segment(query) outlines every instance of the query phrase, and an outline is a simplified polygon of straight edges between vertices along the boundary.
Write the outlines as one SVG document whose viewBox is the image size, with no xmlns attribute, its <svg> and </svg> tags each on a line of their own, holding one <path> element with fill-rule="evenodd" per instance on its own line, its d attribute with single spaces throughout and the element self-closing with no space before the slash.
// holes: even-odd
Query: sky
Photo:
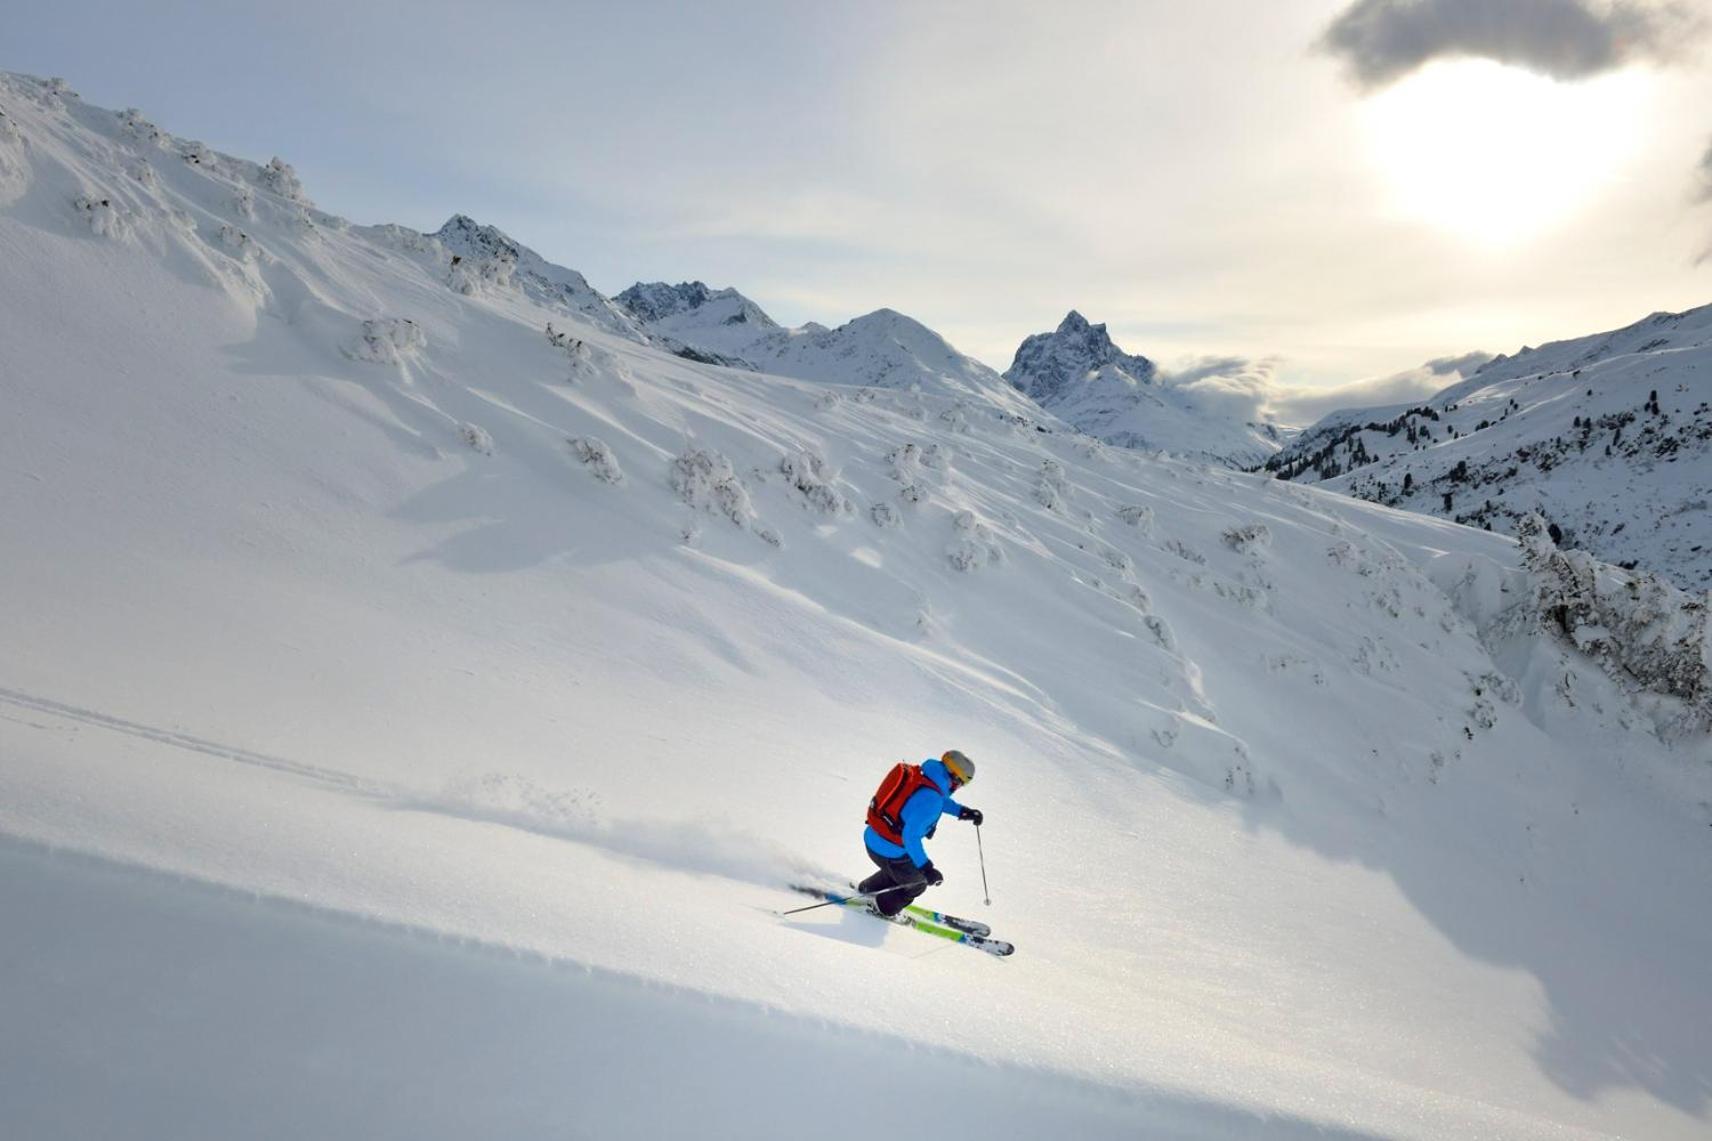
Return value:
<svg viewBox="0 0 1712 1141">
<path fill-rule="evenodd" d="M 396 222 L 430 231 L 459 211 L 496 226 L 611 294 L 640 279 L 735 285 L 784 323 L 837 323 L 884 306 L 904 311 L 1001 371 L 1025 335 L 1053 328 L 1072 307 L 1171 371 L 1227 360 L 1234 387 L 1270 392 L 1300 417 L 1331 404 L 1430 391 L 1443 375 L 1423 362 L 1598 332 L 1648 315 L 1712 302 L 1712 0 L 1139 0 L 1068 3 L 673 4 L 442 0 L 272 3 L 84 0 L 74 7 L 0 0 L 0 69 L 63 77 L 92 104 L 138 108 L 167 130 L 246 157 L 290 161 L 319 206 L 360 223 Z"/>
</svg>

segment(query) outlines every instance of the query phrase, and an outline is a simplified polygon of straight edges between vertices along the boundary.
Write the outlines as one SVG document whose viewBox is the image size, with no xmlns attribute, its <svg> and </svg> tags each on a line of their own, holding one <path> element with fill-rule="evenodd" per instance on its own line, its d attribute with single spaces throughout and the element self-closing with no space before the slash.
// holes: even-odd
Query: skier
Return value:
<svg viewBox="0 0 1712 1141">
<path fill-rule="evenodd" d="M 951 795 L 973 779 L 975 768 L 971 759 L 955 748 L 918 766 L 900 762 L 891 770 L 870 802 L 864 839 L 867 854 L 879 870 L 858 885 L 858 891 L 873 898 L 873 906 L 886 916 L 894 916 L 928 888 L 942 884 L 944 877 L 926 855 L 922 841 L 933 836 L 940 815 L 951 815 L 979 826 L 984 821 L 981 811 L 958 804 Z"/>
</svg>

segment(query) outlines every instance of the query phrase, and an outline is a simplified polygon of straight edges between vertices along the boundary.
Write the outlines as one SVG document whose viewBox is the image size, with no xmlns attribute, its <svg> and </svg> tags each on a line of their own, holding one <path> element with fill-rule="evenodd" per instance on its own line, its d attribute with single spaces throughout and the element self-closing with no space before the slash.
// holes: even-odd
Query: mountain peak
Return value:
<svg viewBox="0 0 1712 1141">
<path fill-rule="evenodd" d="M 466 293 L 493 285 L 516 287 L 539 298 L 571 308 L 608 330 L 633 339 L 645 339 L 630 316 L 592 287 L 578 271 L 550 262 L 494 226 L 482 224 L 467 215 L 458 212 L 432 235 L 452 257 L 451 280 L 455 287 Z"/>
<path fill-rule="evenodd" d="M 615 296 L 614 301 L 645 325 L 694 314 L 712 305 L 717 309 L 717 323 L 725 325 L 748 325 L 758 331 L 776 328 L 777 324 L 755 303 L 733 288 L 712 289 L 700 280 L 672 284 L 661 281 L 636 283 Z"/>
<path fill-rule="evenodd" d="M 904 328 L 932 332 L 927 327 L 917 320 L 888 307 L 883 307 L 847 321 L 847 327 L 862 328 Z"/>
<path fill-rule="evenodd" d="M 494 226 L 481 224 L 466 214 L 454 214 L 433 236 L 454 253 L 465 256 L 497 257 L 520 262 L 526 249 Z"/>
<path fill-rule="evenodd" d="M 1152 384 L 1156 371 L 1154 363 L 1143 356 L 1126 354 L 1111 340 L 1105 324 L 1091 324 L 1079 311 L 1071 309 L 1054 332 L 1031 335 L 1023 341 L 1005 378 L 1040 403 L 1046 404 L 1076 389 L 1083 388 L 1101 370 L 1111 367 L 1127 382 L 1136 385 Z"/>
<path fill-rule="evenodd" d="M 1264 420 L 1254 400 L 1227 400 L 1199 374 L 1187 373 L 1161 379 L 1155 363 L 1144 356 L 1126 353 L 1112 341 L 1105 323 L 1093 323 L 1072 308 L 1054 331 L 1025 338 L 1004 378 L 1040 405 L 1081 431 L 1116 446 L 1171 452 L 1235 466 L 1253 465 L 1270 457 L 1278 448 L 1277 430 Z"/>
</svg>

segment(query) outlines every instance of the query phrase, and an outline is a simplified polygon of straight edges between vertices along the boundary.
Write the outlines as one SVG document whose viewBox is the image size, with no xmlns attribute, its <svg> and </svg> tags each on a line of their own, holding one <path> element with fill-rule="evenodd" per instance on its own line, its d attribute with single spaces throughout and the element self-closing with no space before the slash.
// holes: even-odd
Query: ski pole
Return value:
<svg viewBox="0 0 1712 1141">
<path fill-rule="evenodd" d="M 977 837 L 978 853 L 983 883 L 984 905 L 991 906 L 990 892 L 987 883 L 987 878 L 984 865 L 984 849 L 981 842 L 980 827 L 978 823 L 975 828 Z"/>
<path fill-rule="evenodd" d="M 846 904 L 857 898 L 874 898 L 903 888 L 915 886 L 911 884 L 898 884 L 872 893 L 866 893 L 858 892 L 843 898 L 832 898 L 819 903 L 785 911 L 778 914 L 782 915 L 791 915 L 835 904 Z"/>
</svg>

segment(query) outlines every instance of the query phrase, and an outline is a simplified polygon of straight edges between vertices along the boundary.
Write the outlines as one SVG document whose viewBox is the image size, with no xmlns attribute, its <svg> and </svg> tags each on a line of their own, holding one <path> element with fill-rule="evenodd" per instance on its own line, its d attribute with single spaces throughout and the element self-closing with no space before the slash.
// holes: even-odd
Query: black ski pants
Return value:
<svg viewBox="0 0 1712 1141">
<path fill-rule="evenodd" d="M 928 886 L 922 870 L 916 867 L 908 854 L 894 858 L 883 856 L 864 845 L 867 855 L 879 870 L 862 881 L 857 888 L 864 894 L 883 892 L 874 899 L 875 907 L 888 916 L 895 915 L 924 892 Z"/>
</svg>

